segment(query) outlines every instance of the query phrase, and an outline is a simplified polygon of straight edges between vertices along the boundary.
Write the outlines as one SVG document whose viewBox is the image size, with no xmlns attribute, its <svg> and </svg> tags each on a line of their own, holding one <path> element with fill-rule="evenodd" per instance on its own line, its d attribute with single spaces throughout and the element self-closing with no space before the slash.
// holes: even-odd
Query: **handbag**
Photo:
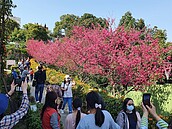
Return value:
<svg viewBox="0 0 172 129">
<path fill-rule="evenodd" d="M 33 80 L 32 85 L 34 87 L 38 86 L 37 85 L 37 81 L 35 80 Z"/>
</svg>

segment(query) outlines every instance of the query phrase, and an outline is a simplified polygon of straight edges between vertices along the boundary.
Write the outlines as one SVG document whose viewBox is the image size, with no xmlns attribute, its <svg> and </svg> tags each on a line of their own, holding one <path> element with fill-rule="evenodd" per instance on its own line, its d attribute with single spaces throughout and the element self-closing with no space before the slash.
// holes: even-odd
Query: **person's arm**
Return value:
<svg viewBox="0 0 172 129">
<path fill-rule="evenodd" d="M 61 90 L 63 91 L 67 90 L 65 88 L 65 84 L 63 82 L 61 85 Z"/>
<path fill-rule="evenodd" d="M 121 129 L 123 129 L 124 125 L 124 118 L 122 113 L 119 113 L 116 120 L 117 124 L 119 125 Z"/>
<path fill-rule="evenodd" d="M 16 86 L 18 86 L 14 84 L 14 79 L 11 85 L 11 88 L 9 92 L 6 94 L 10 97 L 14 92 Z"/>
<path fill-rule="evenodd" d="M 75 86 L 76 83 L 73 79 L 72 84 L 72 86 Z"/>
<path fill-rule="evenodd" d="M 148 129 L 148 114 L 149 114 L 147 109 L 146 108 L 142 102 L 143 117 L 142 115 L 141 122 L 140 129 Z"/>
<path fill-rule="evenodd" d="M 35 80 L 37 80 L 37 72 L 35 72 L 34 77 Z"/>
<path fill-rule="evenodd" d="M 59 129 L 58 124 L 58 114 L 57 113 L 53 113 L 50 119 L 50 124 L 52 128 L 53 129 Z"/>
<path fill-rule="evenodd" d="M 168 128 L 168 124 L 157 115 L 155 106 L 151 103 L 151 107 L 150 107 L 146 105 L 147 108 L 150 113 L 157 122 L 157 124 L 155 125 L 157 125 L 159 129 L 167 129 Z"/>
<path fill-rule="evenodd" d="M 107 111 L 108 115 L 108 118 L 110 122 L 110 126 L 109 129 L 120 129 L 120 126 L 116 123 L 114 121 L 110 113 L 108 112 Z"/>
<path fill-rule="evenodd" d="M 43 70 L 44 76 L 44 82 L 46 79 L 46 70 Z"/>
<path fill-rule="evenodd" d="M 137 111 L 136 110 L 137 122 L 137 128 L 140 128 L 141 122 L 141 117 L 139 112 Z"/>
<path fill-rule="evenodd" d="M 5 127 L 11 128 L 19 122 L 19 119 L 23 119 L 22 118 L 27 112 L 29 108 L 29 102 L 27 94 L 27 83 L 26 78 L 24 84 L 22 81 L 22 85 L 21 85 L 23 93 L 22 102 L 20 108 L 15 112 L 13 114 L 4 116 L 2 120 L 1 121 L 1 126 L 2 128 Z M 9 92 L 8 94 L 10 94 Z"/>
<path fill-rule="evenodd" d="M 162 119 L 161 119 L 156 123 L 158 124 L 156 124 L 159 129 L 167 129 L 168 127 L 168 123 L 166 122 Z"/>
</svg>

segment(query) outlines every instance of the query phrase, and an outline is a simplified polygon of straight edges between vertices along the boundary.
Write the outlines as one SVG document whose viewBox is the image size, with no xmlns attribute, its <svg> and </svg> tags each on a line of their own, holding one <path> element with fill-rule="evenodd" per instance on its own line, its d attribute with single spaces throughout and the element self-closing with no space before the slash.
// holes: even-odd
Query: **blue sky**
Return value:
<svg viewBox="0 0 172 129">
<path fill-rule="evenodd" d="M 115 19 L 116 26 L 121 18 L 127 11 L 131 12 L 133 17 L 137 19 L 141 19 L 140 18 L 144 19 L 145 23 L 151 27 L 156 26 L 160 29 L 165 29 L 167 32 L 167 41 L 171 41 L 172 43 L 172 9 L 171 11 L 172 4 L 172 0 L 117 0 L 13 0 L 13 3 L 17 5 L 17 6 L 13 11 L 13 15 L 21 18 L 21 25 L 23 25 L 29 23 L 38 23 L 43 25 L 46 24 L 51 31 L 52 31 L 55 26 L 55 22 L 60 20 L 60 16 L 61 16 L 65 14 L 73 14 L 77 16 L 81 16 L 85 13 L 90 13 L 96 16 L 97 17 L 107 18 L 111 18 Z"/>
</svg>

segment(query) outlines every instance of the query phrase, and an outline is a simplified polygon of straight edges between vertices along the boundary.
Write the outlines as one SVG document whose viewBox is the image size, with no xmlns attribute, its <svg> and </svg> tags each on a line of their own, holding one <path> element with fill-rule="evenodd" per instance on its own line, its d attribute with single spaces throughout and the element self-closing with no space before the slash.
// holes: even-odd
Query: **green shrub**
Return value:
<svg viewBox="0 0 172 129">
<path fill-rule="evenodd" d="M 122 109 L 122 104 L 123 100 L 120 98 L 117 99 L 117 98 L 107 95 L 107 93 L 105 92 L 100 92 L 100 93 L 102 96 L 104 100 L 105 104 L 105 109 L 110 112 L 114 120 L 116 120 L 116 118 L 118 114 Z"/>
<path fill-rule="evenodd" d="M 38 110 L 34 112 L 35 111 L 31 111 L 30 108 L 26 117 L 26 121 L 27 127 L 29 129 L 42 129 L 41 124 L 40 115 L 42 107 L 42 105 L 38 104 L 37 106 Z"/>
</svg>

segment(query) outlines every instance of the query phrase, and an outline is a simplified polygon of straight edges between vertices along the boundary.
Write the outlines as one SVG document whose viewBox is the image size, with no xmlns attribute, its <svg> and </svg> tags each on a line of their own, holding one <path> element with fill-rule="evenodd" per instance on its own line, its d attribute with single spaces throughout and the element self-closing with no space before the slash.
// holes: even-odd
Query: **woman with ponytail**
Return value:
<svg viewBox="0 0 172 129">
<path fill-rule="evenodd" d="M 81 110 L 82 104 L 82 100 L 80 98 L 76 98 L 76 100 L 75 98 L 72 104 L 73 106 L 73 113 L 67 115 L 66 119 L 65 120 L 65 128 L 63 129 L 76 129 L 77 126 L 81 118 L 85 116 L 87 114 L 82 113 Z"/>
<path fill-rule="evenodd" d="M 100 95 L 96 92 L 94 91 L 92 91 L 88 93 L 86 97 L 87 104 L 87 108 L 88 108 L 90 114 L 81 119 L 76 129 L 120 129 L 120 128 L 114 121 L 111 115 L 108 111 L 104 110 L 104 105 L 103 100 Z"/>
</svg>

